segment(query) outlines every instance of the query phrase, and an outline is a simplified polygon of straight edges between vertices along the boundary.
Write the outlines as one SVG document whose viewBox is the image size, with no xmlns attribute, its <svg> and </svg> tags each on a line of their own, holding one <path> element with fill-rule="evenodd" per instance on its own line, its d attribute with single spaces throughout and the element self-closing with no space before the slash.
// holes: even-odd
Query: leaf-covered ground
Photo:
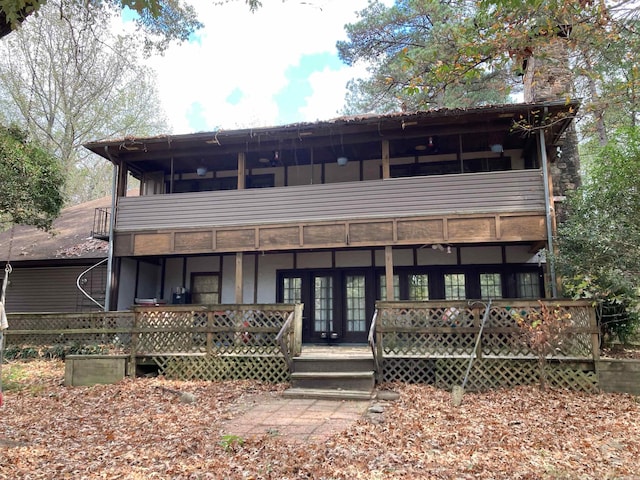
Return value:
<svg viewBox="0 0 640 480">
<path fill-rule="evenodd" d="M 160 379 L 128 379 L 116 385 L 68 388 L 61 385 L 65 371 L 61 362 L 38 361 L 3 365 L 5 407 L 0 408 L 0 479 L 63 479 L 201 479 L 411 479 L 415 478 L 458 479 L 640 479 L 640 404 L 635 397 L 619 394 L 582 394 L 563 391 L 539 392 L 534 386 L 479 394 L 465 393 L 462 407 L 452 407 L 450 393 L 427 386 L 393 385 L 401 399 L 384 405 L 384 413 L 362 418 L 345 431 L 320 443 L 304 444 L 289 442 L 285 436 L 266 435 L 255 439 L 225 437 L 224 423 L 244 410 L 238 406 L 269 392 L 276 396 L 283 387 L 251 382 L 172 382 Z M 192 403 L 184 403 L 166 388 L 192 393 L 198 399 Z"/>
</svg>

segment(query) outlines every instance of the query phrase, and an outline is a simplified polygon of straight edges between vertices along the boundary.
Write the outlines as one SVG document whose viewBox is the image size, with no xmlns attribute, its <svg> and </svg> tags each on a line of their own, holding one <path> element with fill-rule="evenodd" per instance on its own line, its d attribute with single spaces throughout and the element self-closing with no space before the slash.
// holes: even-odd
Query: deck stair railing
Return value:
<svg viewBox="0 0 640 480">
<path fill-rule="evenodd" d="M 293 357 L 301 355 L 301 346 L 302 314 L 303 304 L 297 304 L 293 312 L 290 313 L 286 321 L 278 333 L 276 339 L 290 371 L 293 372 L 294 366 Z"/>
<path fill-rule="evenodd" d="M 373 358 L 376 375 L 376 379 L 380 381 L 382 377 L 381 352 L 377 349 L 382 345 L 376 341 L 376 336 L 377 320 L 378 312 L 377 308 L 374 312 L 371 323 L 368 335 L 368 343 L 372 351 Z"/>
</svg>

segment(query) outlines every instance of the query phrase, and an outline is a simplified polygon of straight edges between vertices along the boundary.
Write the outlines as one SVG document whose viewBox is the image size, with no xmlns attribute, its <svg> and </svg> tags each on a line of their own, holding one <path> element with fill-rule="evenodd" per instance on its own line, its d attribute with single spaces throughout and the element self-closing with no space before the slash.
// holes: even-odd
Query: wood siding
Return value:
<svg viewBox="0 0 640 480">
<path fill-rule="evenodd" d="M 122 198 L 118 210 L 115 244 L 116 256 L 201 253 L 270 250 L 423 244 L 430 243 L 464 243 L 544 241 L 546 237 L 544 218 L 544 197 L 540 170 L 523 170 L 491 173 L 401 178 L 374 181 L 234 191 L 181 194 Z"/>
<path fill-rule="evenodd" d="M 116 226 L 118 232 L 130 231 L 202 227 L 235 226 L 257 224 L 357 219 L 396 216 L 457 214 L 502 212 L 544 211 L 544 197 L 541 173 L 538 169 L 487 173 L 400 178 L 373 181 L 256 189 L 141 196 L 120 198 Z"/>
<path fill-rule="evenodd" d="M 90 266 L 53 267 L 45 268 L 15 268 L 9 277 L 10 282 L 6 294 L 6 309 L 8 313 L 29 312 L 63 312 L 90 311 L 98 309 L 95 305 L 91 305 L 84 301 L 76 285 L 77 277 Z M 106 278 L 106 266 L 102 265 L 93 270 L 93 275 Z"/>
</svg>

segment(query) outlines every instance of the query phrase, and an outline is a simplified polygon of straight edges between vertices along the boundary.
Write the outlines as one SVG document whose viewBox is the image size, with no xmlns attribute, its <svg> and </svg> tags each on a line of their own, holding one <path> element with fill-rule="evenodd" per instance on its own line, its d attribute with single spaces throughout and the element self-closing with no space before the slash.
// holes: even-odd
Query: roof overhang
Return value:
<svg viewBox="0 0 640 480">
<path fill-rule="evenodd" d="M 206 163 L 216 169 L 235 168 L 238 152 L 246 152 L 248 168 L 263 166 L 258 161 L 275 152 L 287 152 L 287 155 L 277 155 L 280 162 L 292 164 L 321 163 L 335 160 L 342 152 L 353 158 L 379 158 L 381 139 L 390 140 L 392 152 L 401 155 L 404 149 L 410 149 L 423 142 L 426 135 L 433 137 L 460 135 L 470 149 L 479 149 L 482 142 L 486 143 L 487 133 L 504 134 L 505 147 L 520 148 L 526 143 L 535 129 L 543 128 L 548 145 L 557 145 L 564 131 L 573 119 L 578 108 L 578 101 L 561 101 L 532 104 L 504 104 L 461 109 L 439 109 L 426 111 L 394 113 L 382 115 L 357 115 L 310 123 L 298 123 L 280 126 L 216 131 L 176 135 L 163 135 L 151 137 L 129 137 L 118 139 L 90 142 L 83 146 L 117 165 L 124 161 L 130 170 L 140 173 L 160 170 L 193 171 L 199 163 Z"/>
</svg>

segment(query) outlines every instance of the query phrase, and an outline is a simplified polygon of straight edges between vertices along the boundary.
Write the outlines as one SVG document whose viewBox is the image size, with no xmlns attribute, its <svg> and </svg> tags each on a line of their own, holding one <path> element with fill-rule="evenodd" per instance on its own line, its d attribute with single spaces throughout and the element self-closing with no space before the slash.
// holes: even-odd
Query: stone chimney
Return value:
<svg viewBox="0 0 640 480">
<path fill-rule="evenodd" d="M 541 45 L 536 52 L 526 60 L 526 66 L 523 79 L 524 87 L 524 101 L 534 103 L 553 101 L 562 101 L 573 97 L 574 90 L 573 75 L 569 66 L 569 49 L 565 38 L 554 34 L 546 45 Z M 553 181 L 553 195 L 557 197 L 565 196 L 567 192 L 580 186 L 580 161 L 578 151 L 578 142 L 575 127 L 573 122 L 563 135 L 561 156 L 557 157 L 555 149 L 547 151 L 551 164 L 551 174 Z M 563 221 L 566 216 L 561 203 L 556 203 L 556 217 L 559 222 Z"/>
</svg>

